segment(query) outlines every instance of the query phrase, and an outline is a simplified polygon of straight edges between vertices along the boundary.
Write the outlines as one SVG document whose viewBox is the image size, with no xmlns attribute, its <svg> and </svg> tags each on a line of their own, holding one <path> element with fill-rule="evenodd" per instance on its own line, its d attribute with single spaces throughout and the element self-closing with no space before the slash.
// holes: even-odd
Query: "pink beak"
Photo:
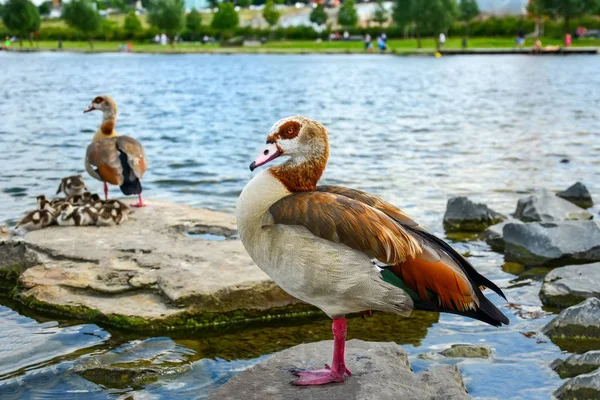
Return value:
<svg viewBox="0 0 600 400">
<path fill-rule="evenodd" d="M 88 109 L 84 110 L 83 113 L 87 113 L 92 111 L 96 109 L 92 106 L 94 105 L 90 105 Z"/>
<path fill-rule="evenodd" d="M 257 168 L 268 163 L 269 162 L 277 158 L 283 154 L 279 149 L 275 143 L 268 143 L 266 147 L 265 147 L 260 155 L 251 163 L 249 168 L 252 171 Z"/>
</svg>

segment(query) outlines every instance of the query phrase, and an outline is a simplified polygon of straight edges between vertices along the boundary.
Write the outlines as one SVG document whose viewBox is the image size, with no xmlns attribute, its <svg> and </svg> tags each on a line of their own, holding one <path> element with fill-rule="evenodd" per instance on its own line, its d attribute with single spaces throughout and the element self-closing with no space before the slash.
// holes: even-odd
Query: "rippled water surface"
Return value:
<svg viewBox="0 0 600 400">
<path fill-rule="evenodd" d="M 195 56 L 35 54 L 0 54 L 0 219 L 12 224 L 33 205 L 36 195 L 55 192 L 60 177 L 82 171 L 84 150 L 100 120 L 100 114 L 81 114 L 95 94 L 112 94 L 120 108 L 117 130 L 142 140 L 151 166 L 145 178 L 145 195 L 232 213 L 238 194 L 252 175 L 247 167 L 260 148 L 271 125 L 280 118 L 297 113 L 316 119 L 328 126 L 331 140 L 331 159 L 323 181 L 363 189 L 395 203 L 434 232 L 443 236 L 441 221 L 448 197 L 465 194 L 507 214 L 513 211 L 518 197 L 538 187 L 560 190 L 581 179 L 600 198 L 600 114 L 600 58 L 595 56 L 544 57 L 508 56 L 446 58 L 342 56 Z M 330 338 L 328 320 L 244 329 L 239 332 L 205 332 L 180 336 L 152 338 L 105 329 L 92 324 L 28 314 L 16 304 L 4 299 L 0 311 L 0 398 L 74 398 L 84 393 L 90 398 L 122 397 L 133 392 L 141 398 L 198 398 L 265 355 L 299 343 Z M 406 346 L 417 372 L 439 362 L 416 357 L 454 343 L 483 343 L 495 348 L 493 359 L 456 360 L 470 392 L 476 398 L 521 399 L 546 399 L 562 381 L 547 367 L 562 351 L 541 335 L 524 335 L 538 330 L 552 317 L 542 312 L 538 293 L 545 270 L 522 271 L 503 264 L 503 256 L 492 252 L 486 244 L 477 241 L 453 244 L 461 252 L 470 252 L 473 265 L 500 285 L 519 310 L 491 297 L 511 319 L 510 327 L 498 329 L 456 316 L 418 315 L 410 319 L 376 314 L 372 320 L 351 319 L 349 337 L 368 340 L 395 341 Z M 119 385 L 82 372 L 87 365 L 140 365 L 149 368 L 149 379 Z M 92 190 L 100 191 L 101 183 L 87 180 Z"/>
</svg>

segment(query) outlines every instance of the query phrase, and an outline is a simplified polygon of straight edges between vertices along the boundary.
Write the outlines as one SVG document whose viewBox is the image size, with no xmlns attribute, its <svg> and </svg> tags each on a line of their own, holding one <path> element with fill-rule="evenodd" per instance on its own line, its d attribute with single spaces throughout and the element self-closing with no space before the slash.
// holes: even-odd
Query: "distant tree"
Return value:
<svg viewBox="0 0 600 400">
<path fill-rule="evenodd" d="M 13 32 L 19 34 L 20 46 L 23 46 L 23 37 L 29 36 L 29 34 L 39 29 L 40 23 L 40 15 L 37 7 L 30 0 L 10 0 L 3 6 L 2 19 L 5 26 L 10 32 Z"/>
<path fill-rule="evenodd" d="M 108 0 L 108 2 L 111 8 L 117 9 L 123 12 L 126 12 L 128 8 L 127 2 L 124 0 Z"/>
<path fill-rule="evenodd" d="M 389 14 L 388 10 L 384 7 L 383 2 L 382 0 L 377 0 L 376 8 L 375 9 L 372 16 L 372 20 L 377 23 L 381 26 L 388 20 L 389 16 Z"/>
<path fill-rule="evenodd" d="M 124 20 L 123 28 L 129 38 L 135 38 L 143 29 L 142 24 L 136 13 L 132 9 L 127 15 Z"/>
<path fill-rule="evenodd" d="M 212 9 L 217 8 L 218 8 L 219 2 L 219 0 L 208 0 L 209 7 Z"/>
<path fill-rule="evenodd" d="M 223 2 L 218 5 L 218 10 L 214 13 L 212 22 L 211 23 L 211 27 L 216 30 L 220 32 L 222 39 L 225 34 L 238 26 L 239 22 L 239 16 L 233 4 L 229 2 Z"/>
<path fill-rule="evenodd" d="M 357 25 L 358 21 L 358 16 L 354 0 L 345 0 L 341 6 L 338 12 L 338 23 L 343 27 L 351 28 Z"/>
<path fill-rule="evenodd" d="M 195 40 L 202 32 L 202 17 L 200 13 L 196 9 L 192 9 L 186 17 L 186 27 L 190 34 L 192 39 Z"/>
<path fill-rule="evenodd" d="M 172 47 L 174 45 L 174 41 L 175 35 L 183 29 L 184 25 L 184 4 L 183 0 L 153 0 L 151 3 L 148 14 L 148 21 L 149 23 L 165 33 L 171 40 Z"/>
<path fill-rule="evenodd" d="M 452 24 L 458 15 L 458 9 L 456 0 L 430 0 L 426 2 L 417 0 L 413 2 L 411 9 L 411 13 L 414 20 L 418 43 L 418 47 L 421 48 L 421 31 L 427 31 L 432 32 L 436 39 L 438 49 L 439 45 L 438 35 L 442 32 L 446 31 Z"/>
<path fill-rule="evenodd" d="M 409 27 L 413 24 L 414 20 L 412 12 L 412 0 L 396 0 L 394 6 L 392 10 L 392 18 L 396 25 L 404 30 L 404 35 L 406 38 Z"/>
<path fill-rule="evenodd" d="M 265 6 L 262 11 L 262 15 L 270 27 L 272 27 L 277 24 L 278 21 L 281 15 L 281 14 L 275 7 L 273 0 L 267 0 Z"/>
<path fill-rule="evenodd" d="M 328 15 L 323 5 L 319 3 L 311 12 L 309 18 L 311 22 L 316 24 L 317 25 L 325 25 L 328 19 Z"/>
<path fill-rule="evenodd" d="M 102 19 L 101 24 L 100 31 L 105 41 L 110 41 L 114 39 L 117 29 L 118 29 L 115 21 L 108 19 Z"/>
<path fill-rule="evenodd" d="M 537 5 L 540 7 L 542 12 L 563 18 L 564 24 L 564 33 L 568 33 L 570 21 L 575 18 L 594 13 L 600 8 L 600 0 L 539 0 Z"/>
<path fill-rule="evenodd" d="M 244 8 L 248 8 L 252 3 L 252 0 L 238 0 L 237 3 L 240 7 Z"/>
<path fill-rule="evenodd" d="M 49 1 L 44 1 L 38 6 L 38 10 L 40 15 L 49 15 L 52 9 L 52 3 Z"/>
<path fill-rule="evenodd" d="M 92 38 L 93 34 L 98 32 L 101 26 L 101 18 L 95 9 L 92 3 L 88 0 L 71 0 L 70 2 L 63 5 L 63 11 L 62 16 L 67 24 L 81 32 L 88 40 L 91 49 L 93 47 Z"/>
<path fill-rule="evenodd" d="M 479 8 L 476 0 L 460 0 L 459 7 L 459 19 L 465 23 L 465 43 L 469 35 L 469 28 L 470 22 L 480 14 Z"/>
</svg>

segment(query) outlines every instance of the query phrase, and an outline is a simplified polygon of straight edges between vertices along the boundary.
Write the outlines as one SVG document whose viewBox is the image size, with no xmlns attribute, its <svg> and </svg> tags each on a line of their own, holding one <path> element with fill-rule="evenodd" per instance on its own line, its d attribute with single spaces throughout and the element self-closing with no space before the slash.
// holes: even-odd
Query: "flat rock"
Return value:
<svg viewBox="0 0 600 400">
<path fill-rule="evenodd" d="M 592 214 L 568 201 L 556 196 L 555 194 L 547 190 L 542 190 L 537 193 L 525 198 L 519 199 L 514 217 L 525 222 L 551 222 L 571 220 L 586 220 L 594 218 Z"/>
<path fill-rule="evenodd" d="M 42 261 L 27 264 L 19 278 L 19 297 L 32 307 L 102 322 L 126 328 L 144 330 L 193 328 L 266 318 L 288 316 L 293 312 L 315 312 L 280 289 L 251 260 L 240 241 L 234 238 L 236 228 L 234 216 L 172 203 L 151 200 L 148 207 L 136 209 L 125 224 L 112 227 L 53 227 L 27 233 L 17 253 L 34 252 Z"/>
<path fill-rule="evenodd" d="M 510 223 L 523 224 L 520 220 L 510 218 L 498 224 L 493 225 L 487 228 L 479 235 L 479 239 L 484 240 L 494 251 L 502 253 L 504 250 L 505 243 L 503 234 L 504 226 Z"/>
<path fill-rule="evenodd" d="M 545 276 L 543 285 L 540 292 L 540 298 L 544 304 L 562 308 L 571 306 L 579 303 L 588 298 L 593 297 L 600 298 L 600 263 L 587 264 L 568 266 L 554 269 Z"/>
<path fill-rule="evenodd" d="M 531 223 L 521 224 L 509 223 L 504 226 L 503 231 L 505 246 L 504 252 L 506 261 L 513 261 L 528 265 L 540 265 L 544 264 L 557 265 L 579 264 L 600 261 L 600 227 L 597 221 L 567 221 L 551 223 Z"/>
<path fill-rule="evenodd" d="M 587 188 L 582 182 L 577 182 L 564 191 L 559 192 L 555 195 L 566 200 L 580 207 L 585 208 L 589 208 L 594 205 L 593 200 L 591 194 Z"/>
<path fill-rule="evenodd" d="M 368 400 L 374 399 L 383 400 L 409 399 L 413 400 L 430 399 L 449 400 L 470 398 L 466 391 L 459 370 L 454 366 L 439 366 L 420 374 L 413 374 L 405 349 L 394 343 L 365 342 L 358 340 L 349 340 L 346 345 L 346 353 L 347 367 L 354 373 L 342 383 L 313 387 L 297 387 L 289 383 L 296 379 L 290 371 L 300 368 L 305 369 L 321 368 L 330 361 L 333 341 L 325 341 L 301 345 L 276 353 L 266 360 L 233 377 L 224 385 L 209 394 L 209 399 L 227 400 L 232 399 L 255 400 L 272 399 L 299 400 L 322 399 L 335 400 L 339 399 Z"/>
<path fill-rule="evenodd" d="M 554 371 L 558 373 L 562 379 L 592 372 L 600 367 L 600 350 L 593 351 L 589 351 L 583 354 L 573 354 L 566 359 L 556 359 L 550 366 Z"/>
<path fill-rule="evenodd" d="M 492 354 L 492 350 L 490 347 L 486 346 L 467 344 L 454 344 L 448 349 L 441 351 L 440 354 L 446 357 L 457 358 L 489 358 Z"/>
<path fill-rule="evenodd" d="M 555 397 L 560 400 L 596 400 L 600 398 L 600 369 L 588 374 L 584 374 L 570 379 L 554 392 Z"/>
<path fill-rule="evenodd" d="M 542 332 L 552 339 L 556 338 L 567 339 L 600 340 L 600 299 L 596 298 L 589 298 L 579 304 L 570 307 L 564 310 L 543 328 Z"/>
<path fill-rule="evenodd" d="M 455 197 L 448 200 L 446 211 L 443 219 L 444 229 L 448 232 L 480 232 L 489 226 L 496 224 L 504 220 L 504 216 L 490 209 L 487 205 L 479 203 L 475 203 L 465 197 Z"/>
</svg>

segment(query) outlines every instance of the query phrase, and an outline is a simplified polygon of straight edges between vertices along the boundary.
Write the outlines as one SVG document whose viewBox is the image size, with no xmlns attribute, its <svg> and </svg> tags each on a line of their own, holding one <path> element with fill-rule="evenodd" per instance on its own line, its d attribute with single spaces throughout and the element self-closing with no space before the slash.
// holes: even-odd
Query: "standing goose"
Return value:
<svg viewBox="0 0 600 400">
<path fill-rule="evenodd" d="M 427 231 L 396 207 L 372 195 L 345 187 L 316 186 L 327 164 L 329 153 L 327 130 L 319 123 L 304 117 L 284 118 L 271 127 L 264 150 L 250 166 L 251 171 L 281 156 L 290 156 L 286 162 L 258 173 L 247 185 L 240 196 L 237 207 L 237 222 L 241 239 L 250 256 L 275 282 L 294 297 L 318 307 L 333 319 L 334 348 L 332 365 L 320 370 L 299 372 L 296 385 L 316 385 L 343 381 L 351 372 L 346 368 L 344 357 L 346 330 L 345 314 L 376 310 L 407 315 L 414 309 L 459 314 L 497 326 L 510 322 L 482 293 L 480 288 L 487 287 L 506 298 L 496 285 L 478 273 L 473 266 L 445 242 Z"/>
<path fill-rule="evenodd" d="M 119 136 L 114 129 L 117 115 L 117 105 L 111 97 L 105 95 L 96 97 L 92 102 L 89 108 L 83 112 L 86 113 L 95 110 L 103 111 L 103 119 L 101 125 L 92 138 L 92 142 L 87 148 L 85 164 L 87 172 L 96 179 L 104 182 L 105 199 L 108 199 L 108 183 L 119 186 L 122 192 L 126 195 L 138 194 L 139 202 L 132 206 L 141 207 L 145 206 L 141 196 L 142 188 L 140 180 L 146 170 L 146 160 L 142 145 L 136 140 L 128 136 Z"/>
</svg>

